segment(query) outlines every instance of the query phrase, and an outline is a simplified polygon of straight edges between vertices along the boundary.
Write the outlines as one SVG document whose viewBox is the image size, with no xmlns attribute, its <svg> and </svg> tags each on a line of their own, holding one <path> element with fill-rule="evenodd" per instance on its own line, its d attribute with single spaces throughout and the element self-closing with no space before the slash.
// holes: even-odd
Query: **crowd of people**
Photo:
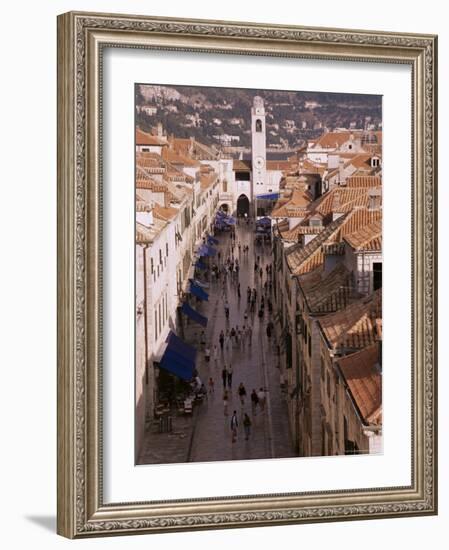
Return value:
<svg viewBox="0 0 449 550">
<path fill-rule="evenodd" d="M 274 326 L 271 317 L 273 310 L 272 294 L 273 282 L 273 267 L 271 263 L 264 261 L 263 254 L 258 248 L 254 258 L 254 269 L 253 286 L 248 285 L 246 289 L 246 305 L 242 303 L 241 278 L 241 269 L 245 272 L 244 281 L 249 282 L 247 275 L 250 271 L 249 245 L 236 238 L 235 229 L 229 233 L 229 237 L 220 243 L 215 260 L 210 267 L 210 281 L 221 301 L 224 314 L 223 326 L 219 329 L 217 341 L 208 341 L 205 331 L 201 332 L 200 343 L 203 350 L 205 362 L 211 364 L 214 370 L 209 370 L 208 391 L 210 395 L 215 396 L 216 390 L 216 379 L 221 373 L 223 413 L 226 418 L 230 415 L 230 404 L 236 398 L 240 406 L 233 410 L 229 424 L 232 444 L 237 441 L 240 425 L 244 428 L 245 441 L 251 438 L 251 427 L 255 416 L 265 411 L 267 391 L 264 387 L 252 387 L 250 391 L 245 385 L 245 379 L 252 378 L 239 366 L 243 356 L 247 355 L 245 369 L 258 369 L 259 365 L 252 366 L 248 360 L 251 356 L 253 344 L 253 329 L 257 312 L 260 325 L 264 325 L 268 343 L 274 332 Z M 234 376 L 238 376 L 236 389 L 232 389 Z M 221 315 L 214 323 L 220 323 Z M 234 293 L 234 300 L 230 293 Z M 233 302 L 233 311 L 230 309 Z"/>
</svg>

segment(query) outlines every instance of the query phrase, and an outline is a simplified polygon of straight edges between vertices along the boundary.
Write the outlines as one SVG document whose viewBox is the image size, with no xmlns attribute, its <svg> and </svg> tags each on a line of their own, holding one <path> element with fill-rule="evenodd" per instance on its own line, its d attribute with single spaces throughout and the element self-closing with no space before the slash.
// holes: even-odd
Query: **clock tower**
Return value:
<svg viewBox="0 0 449 550">
<path fill-rule="evenodd" d="M 266 192 L 267 177 L 266 176 L 266 118 L 263 99 L 259 96 L 254 96 L 253 105 L 251 112 L 252 157 L 252 175 L 251 179 L 252 183 L 251 190 L 252 196 L 251 198 L 254 205 L 256 202 L 256 196 Z"/>
</svg>

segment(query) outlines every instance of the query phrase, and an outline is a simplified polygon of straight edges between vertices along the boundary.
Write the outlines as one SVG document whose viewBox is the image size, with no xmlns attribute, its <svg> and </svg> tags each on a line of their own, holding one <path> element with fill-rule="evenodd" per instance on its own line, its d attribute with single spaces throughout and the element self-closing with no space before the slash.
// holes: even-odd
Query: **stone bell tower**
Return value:
<svg viewBox="0 0 449 550">
<path fill-rule="evenodd" d="M 251 188 L 253 208 L 255 208 L 256 196 L 266 192 L 267 179 L 266 170 L 266 116 L 263 99 L 259 96 L 255 96 L 253 102 L 253 106 L 251 110 L 251 125 L 252 147 L 252 163 Z"/>
</svg>

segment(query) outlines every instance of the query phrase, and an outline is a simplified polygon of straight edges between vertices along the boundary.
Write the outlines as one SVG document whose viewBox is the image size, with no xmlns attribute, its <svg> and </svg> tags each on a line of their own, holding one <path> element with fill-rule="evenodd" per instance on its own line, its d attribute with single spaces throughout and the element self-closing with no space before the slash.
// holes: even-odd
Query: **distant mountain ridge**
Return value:
<svg viewBox="0 0 449 550">
<path fill-rule="evenodd" d="M 173 134 L 179 137 L 193 137 L 209 145 L 231 145 L 237 147 L 248 147 L 250 143 L 250 112 L 254 96 L 259 94 L 264 100 L 267 117 L 267 146 L 281 150 L 298 146 L 308 139 L 312 139 L 323 133 L 326 128 L 331 131 L 339 128 L 379 130 L 382 124 L 382 97 L 374 95 L 330 93 L 326 92 L 303 92 L 272 90 L 256 90 L 209 87 L 173 86 L 136 84 L 136 123 L 145 131 L 150 131 L 157 123 L 161 122 L 167 134 Z"/>
</svg>

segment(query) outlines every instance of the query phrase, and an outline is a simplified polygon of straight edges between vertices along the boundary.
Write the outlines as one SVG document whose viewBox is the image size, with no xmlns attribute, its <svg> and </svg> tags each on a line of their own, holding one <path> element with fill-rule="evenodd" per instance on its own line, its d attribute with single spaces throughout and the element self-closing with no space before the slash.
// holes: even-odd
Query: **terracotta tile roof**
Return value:
<svg viewBox="0 0 449 550">
<path fill-rule="evenodd" d="M 142 178 L 138 178 L 136 181 L 136 189 L 143 189 L 150 190 L 156 193 L 163 193 L 167 191 L 167 185 L 164 183 L 159 183 L 154 181 L 150 179 Z"/>
<path fill-rule="evenodd" d="M 347 235 L 353 234 L 361 228 L 371 223 L 380 222 L 382 214 L 380 210 L 369 210 L 366 208 L 356 208 L 342 215 L 334 221 L 329 224 L 311 241 L 305 247 L 300 243 L 292 246 L 286 251 L 288 264 L 292 272 L 297 275 L 306 273 L 322 265 L 325 256 L 323 246 L 333 243 L 339 243 Z M 310 217 L 300 222 L 303 227 L 308 223 Z M 373 240 L 372 246 L 376 246 Z"/>
<path fill-rule="evenodd" d="M 137 221 L 136 224 L 136 243 L 144 244 L 147 243 L 152 243 L 159 234 L 166 226 L 167 222 L 159 219 L 153 218 L 154 224 L 150 227 L 145 226 Z"/>
<path fill-rule="evenodd" d="M 371 164 L 371 159 L 372 155 L 367 153 L 361 153 L 354 156 L 344 164 L 347 166 L 352 165 L 358 170 L 362 170 L 369 171 L 372 169 Z"/>
<path fill-rule="evenodd" d="M 306 246 L 302 246 L 300 243 L 292 246 L 286 251 L 288 264 L 292 273 L 299 275 L 312 270 L 321 265 L 324 260 L 324 256 L 320 246 L 330 239 L 338 230 L 348 215 L 343 215 L 331 223 L 311 241 Z"/>
<path fill-rule="evenodd" d="M 323 226 L 316 226 L 302 225 L 302 222 L 298 223 L 296 226 L 291 229 L 288 228 L 288 221 L 286 229 L 280 229 L 282 239 L 286 241 L 293 242 L 297 242 L 300 235 L 316 235 L 322 232 L 326 228 Z"/>
<path fill-rule="evenodd" d="M 343 308 L 348 304 L 351 297 L 351 285 L 350 287 L 351 275 L 342 261 L 331 271 L 325 274 L 322 270 L 316 270 L 308 274 L 300 276 L 298 280 L 304 294 L 309 311 L 314 314 L 324 314 L 337 311 Z"/>
<path fill-rule="evenodd" d="M 302 189 L 297 189 L 293 189 L 291 197 L 278 199 L 278 200 L 272 212 L 271 217 L 301 217 L 305 215 L 307 211 L 306 209 L 312 201 L 312 196 L 309 192 Z"/>
<path fill-rule="evenodd" d="M 201 190 L 205 190 L 209 188 L 216 181 L 218 176 L 215 172 L 210 172 L 212 173 L 206 173 L 201 175 L 200 178 L 200 182 Z"/>
<path fill-rule="evenodd" d="M 307 173 L 318 174 L 323 175 L 327 168 L 327 165 L 322 163 L 317 163 L 313 162 L 309 159 L 304 159 L 302 162 L 302 167 L 300 162 L 300 172 L 303 173 Z"/>
<path fill-rule="evenodd" d="M 268 170 L 287 171 L 292 170 L 293 166 L 294 163 L 288 160 L 267 160 L 266 165 L 266 169 Z"/>
<path fill-rule="evenodd" d="M 136 197 L 136 212 L 148 212 L 152 211 L 153 208 L 148 202 Z"/>
<path fill-rule="evenodd" d="M 380 219 L 379 220 L 367 225 L 362 226 L 356 231 L 345 236 L 344 238 L 352 248 L 358 251 L 364 250 L 365 251 L 381 251 L 382 247 L 382 223 Z"/>
<path fill-rule="evenodd" d="M 192 158 L 186 154 L 176 152 L 172 149 L 168 148 L 164 148 L 162 151 L 162 158 L 173 164 L 179 164 L 190 167 L 199 167 L 202 165 L 198 161 Z"/>
<path fill-rule="evenodd" d="M 346 131 L 342 132 L 328 132 L 320 136 L 313 147 L 320 148 L 329 148 L 334 149 L 339 147 L 349 140 L 354 132 Z"/>
<path fill-rule="evenodd" d="M 382 217 L 382 212 L 380 209 L 376 210 L 371 210 L 367 208 L 354 208 L 346 219 L 338 235 L 338 240 L 341 240 L 346 237 L 357 232 L 366 226 L 377 222 L 381 223 Z"/>
<path fill-rule="evenodd" d="M 275 204 L 271 214 L 272 219 L 273 218 L 284 218 L 285 216 L 285 211 L 284 206 L 289 202 L 289 198 L 281 197 L 280 197 Z"/>
<path fill-rule="evenodd" d="M 153 208 L 153 215 L 154 217 L 165 221 L 169 221 L 173 219 L 179 212 L 179 210 L 175 208 L 171 207 L 164 207 L 158 204 L 155 204 Z"/>
<path fill-rule="evenodd" d="M 234 159 L 233 164 L 233 170 L 236 171 L 247 171 L 252 169 L 252 164 L 251 160 L 246 160 Z"/>
<path fill-rule="evenodd" d="M 337 364 L 345 380 L 347 386 L 363 421 L 366 425 L 375 423 L 380 424 L 382 420 L 381 412 L 382 402 L 382 376 L 377 366 L 379 359 L 377 345 L 372 345 L 357 352 L 339 359 Z"/>
<path fill-rule="evenodd" d="M 151 146 L 151 145 L 155 146 L 159 145 L 160 146 L 164 146 L 168 145 L 167 140 L 142 131 L 140 128 L 136 128 L 136 146 L 144 146 L 146 145 Z"/>
<path fill-rule="evenodd" d="M 380 176 L 364 175 L 356 175 L 350 177 L 346 179 L 346 188 L 363 188 L 382 187 L 382 181 Z"/>
<path fill-rule="evenodd" d="M 188 138 L 177 138 L 173 137 L 168 140 L 177 153 L 178 152 L 182 152 L 185 154 L 189 154 L 190 149 L 192 145 L 192 141 Z"/>
<path fill-rule="evenodd" d="M 166 171 L 166 169 L 162 162 L 163 161 L 159 162 L 154 159 L 137 157 L 136 166 L 138 171 L 142 174 L 149 176 L 153 174 L 164 174 Z"/>
<path fill-rule="evenodd" d="M 167 182 L 167 188 L 170 193 L 175 201 L 181 202 L 185 199 L 187 195 L 193 195 L 193 189 L 181 184 L 177 184 L 171 180 Z"/>
<path fill-rule="evenodd" d="M 310 206 L 310 211 L 316 211 L 325 216 L 335 212 L 341 213 L 348 212 L 357 207 L 367 207 L 369 202 L 369 196 L 370 188 L 366 187 L 335 187 L 314 201 Z"/>
<path fill-rule="evenodd" d="M 320 318 L 319 322 L 321 329 L 325 336 L 329 345 L 333 350 L 346 349 L 360 349 L 375 343 L 382 337 L 382 298 L 381 289 L 377 289 L 374 293 L 367 297 L 362 298 L 350 304 L 344 309 Z"/>
</svg>

